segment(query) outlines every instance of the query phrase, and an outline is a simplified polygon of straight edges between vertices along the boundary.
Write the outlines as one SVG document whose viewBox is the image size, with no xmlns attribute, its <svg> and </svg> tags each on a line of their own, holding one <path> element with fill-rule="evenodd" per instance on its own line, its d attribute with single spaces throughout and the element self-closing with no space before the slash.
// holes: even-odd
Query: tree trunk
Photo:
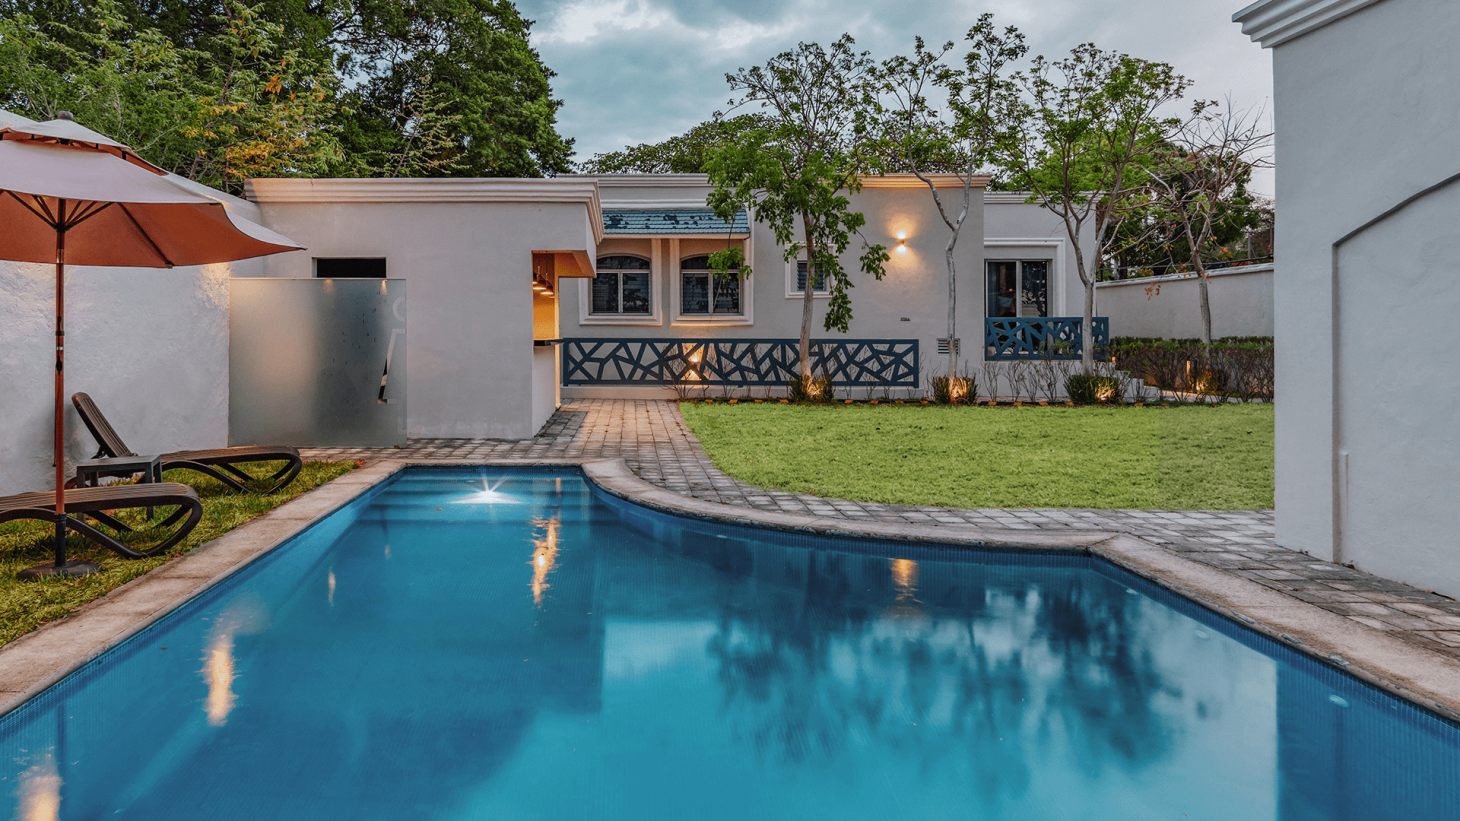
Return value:
<svg viewBox="0 0 1460 821">
<path fill-rule="evenodd" d="M 810 348 L 810 337 L 814 311 L 815 276 L 817 272 L 813 264 L 815 258 L 810 216 L 803 213 L 803 225 L 805 233 L 807 256 L 807 273 L 803 293 L 802 316 L 799 343 L 799 363 L 801 378 L 808 393 L 814 376 L 811 369 Z"/>
<path fill-rule="evenodd" d="M 1095 295 L 1095 287 L 1094 278 L 1084 281 L 1085 290 L 1081 336 L 1082 352 L 1082 365 L 1086 376 L 1094 375 L 1094 359 L 1093 326 Z"/>
<path fill-rule="evenodd" d="M 948 374 L 950 392 L 954 380 L 957 376 L 957 370 L 959 355 L 956 333 L 956 273 L 954 257 L 954 249 L 959 235 L 955 231 L 946 248 L 946 261 L 948 272 L 948 298 L 947 335 L 949 350 L 949 365 Z"/>
<path fill-rule="evenodd" d="M 1197 259 L 1195 266 L 1198 276 L 1201 317 L 1202 321 L 1201 341 L 1204 346 L 1210 346 L 1212 342 L 1212 324 L 1210 308 L 1208 284 L 1208 276 L 1203 264 Z"/>
</svg>

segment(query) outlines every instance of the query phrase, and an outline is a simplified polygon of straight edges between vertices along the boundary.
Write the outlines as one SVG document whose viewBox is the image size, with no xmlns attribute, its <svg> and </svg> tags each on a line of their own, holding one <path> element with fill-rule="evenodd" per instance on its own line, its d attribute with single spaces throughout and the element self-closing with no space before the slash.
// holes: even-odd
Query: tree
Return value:
<svg viewBox="0 0 1460 821">
<path fill-rule="evenodd" d="M 1133 197 L 1143 184 L 1154 153 L 1180 121 L 1160 116 L 1161 107 L 1181 97 L 1191 83 L 1164 63 L 1147 61 L 1083 44 L 1073 49 L 1069 57 L 1053 62 L 1037 56 L 1030 70 L 1013 75 L 1023 94 L 1006 93 L 1000 103 L 1000 118 L 1006 129 L 1000 155 L 1018 183 L 1031 192 L 1031 199 L 1061 218 L 1072 247 L 1084 292 L 1082 352 L 1084 374 L 1094 375 L 1093 314 L 1096 276 L 1110 256 L 1110 228 L 1129 215 Z"/>
<path fill-rule="evenodd" d="M 1159 155 L 1157 165 L 1147 177 L 1149 197 L 1164 219 L 1180 230 L 1192 268 L 1198 276 L 1203 346 L 1212 344 L 1208 270 L 1202 256 L 1225 217 L 1230 215 L 1232 201 L 1252 201 L 1245 189 L 1255 168 L 1270 165 L 1264 154 L 1272 135 L 1259 127 L 1259 115 L 1233 109 L 1230 99 L 1222 110 L 1209 103 L 1198 103 L 1196 116 L 1181 127 Z"/>
<path fill-rule="evenodd" d="M 329 66 L 282 45 L 282 28 L 262 19 L 257 9 L 232 3 L 203 50 L 179 47 L 155 30 L 132 28 L 117 2 L 100 0 L 72 25 L 63 23 L 47 27 L 25 14 L 0 19 L 0 106 L 35 119 L 51 119 L 59 110 L 70 110 L 78 121 L 130 145 L 156 165 L 207 185 L 236 192 L 248 176 L 314 175 L 338 160 L 341 148 L 330 120 L 335 114 L 334 77 Z"/>
<path fill-rule="evenodd" d="M 743 131 L 735 141 L 707 151 L 706 169 L 714 188 L 707 201 L 723 219 L 730 219 L 740 207 L 749 207 L 756 220 L 770 225 L 789 263 L 804 249 L 808 265 L 799 344 L 800 378 L 809 396 L 815 392 L 810 360 L 810 339 L 816 282 L 825 282 L 831 293 L 823 328 L 846 333 L 853 315 L 848 290 L 853 286 L 840 258 L 865 223 L 863 213 L 852 211 L 845 193 L 859 192 L 864 161 L 861 123 L 875 91 L 874 64 L 867 54 L 853 51 L 854 39 L 845 34 L 825 50 L 816 43 L 802 43 L 761 65 L 725 76 L 740 98 L 731 100 L 732 109 L 758 102 L 765 116 L 763 124 Z M 886 247 L 862 241 L 861 270 L 880 280 L 885 273 Z M 739 248 L 712 254 L 712 263 L 723 276 L 744 260 Z M 795 237 L 798 219 L 803 236 Z"/>
<path fill-rule="evenodd" d="M 926 48 L 921 38 L 916 38 L 913 56 L 897 56 L 883 62 L 878 72 L 883 102 L 877 108 L 878 153 L 882 171 L 912 173 L 927 185 L 940 216 L 950 233 L 945 250 L 948 294 L 947 337 L 949 341 L 949 386 L 956 384 L 959 352 L 956 341 L 956 269 L 954 252 L 971 205 L 972 189 L 978 172 L 989 164 L 1001 130 L 996 115 L 996 103 L 1012 91 L 1011 81 L 1004 73 L 1007 66 L 1027 53 L 1023 35 L 1012 26 L 999 33 L 992 24 L 993 15 L 985 13 L 964 37 L 972 44 L 960 68 L 948 67 L 942 60 L 955 46 L 949 41 L 936 52 Z M 934 173 L 955 174 L 962 183 L 962 203 L 946 204 L 929 174 Z M 943 89 L 947 114 L 927 97 L 932 89 Z"/>
<path fill-rule="evenodd" d="M 769 120 L 763 114 L 751 113 L 726 119 L 717 117 L 695 126 L 683 134 L 658 143 L 627 146 L 621 151 L 596 154 L 581 165 L 581 171 L 592 174 L 621 174 L 706 173 L 706 160 L 710 150 L 735 141 L 743 132 L 769 126 Z"/>
<path fill-rule="evenodd" d="M 334 76 L 328 101 L 334 108 L 327 124 L 344 149 L 323 174 L 333 176 L 540 176 L 566 172 L 571 168 L 572 142 L 556 132 L 556 113 L 562 102 L 553 99 L 550 82 L 553 75 L 527 41 L 532 22 L 523 18 L 509 0 L 261 0 L 251 11 L 277 28 L 275 43 L 301 60 L 325 66 Z M 121 14 L 137 37 L 151 31 L 180 50 L 210 53 L 218 61 L 229 59 L 229 49 L 220 41 L 233 0 L 104 0 Z M 102 0 L 0 0 L 0 16 L 27 13 L 47 36 L 71 48 L 81 48 L 78 19 L 85 19 Z"/>
</svg>

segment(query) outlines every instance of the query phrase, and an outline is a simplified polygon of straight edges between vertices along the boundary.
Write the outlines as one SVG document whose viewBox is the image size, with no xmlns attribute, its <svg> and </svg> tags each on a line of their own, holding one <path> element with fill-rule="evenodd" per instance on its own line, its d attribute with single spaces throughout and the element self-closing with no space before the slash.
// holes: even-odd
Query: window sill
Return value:
<svg viewBox="0 0 1460 821">
<path fill-rule="evenodd" d="M 791 300 L 800 300 L 804 299 L 804 292 L 791 292 L 786 295 L 786 299 Z M 813 300 L 820 299 L 830 299 L 831 295 L 829 292 L 816 292 L 812 295 Z"/>
<path fill-rule="evenodd" d="M 752 326 L 754 321 L 744 316 L 704 317 L 692 316 L 682 316 L 675 319 L 670 325 L 675 326 Z"/>
<path fill-rule="evenodd" d="M 619 316 L 591 315 L 585 318 L 580 319 L 579 326 L 598 325 L 656 326 L 662 325 L 662 318 L 655 316 L 641 316 L 623 315 Z"/>
</svg>

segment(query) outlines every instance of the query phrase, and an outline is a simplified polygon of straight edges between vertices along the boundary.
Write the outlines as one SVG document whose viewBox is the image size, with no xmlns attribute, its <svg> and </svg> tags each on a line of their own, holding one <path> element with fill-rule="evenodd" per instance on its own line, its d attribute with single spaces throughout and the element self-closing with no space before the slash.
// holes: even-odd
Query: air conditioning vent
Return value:
<svg viewBox="0 0 1460 821">
<path fill-rule="evenodd" d="M 937 341 L 937 351 L 938 355 L 949 355 L 949 342 L 947 338 L 939 338 Z M 960 341 L 959 338 L 954 338 L 953 343 L 954 350 L 961 353 Z"/>
</svg>

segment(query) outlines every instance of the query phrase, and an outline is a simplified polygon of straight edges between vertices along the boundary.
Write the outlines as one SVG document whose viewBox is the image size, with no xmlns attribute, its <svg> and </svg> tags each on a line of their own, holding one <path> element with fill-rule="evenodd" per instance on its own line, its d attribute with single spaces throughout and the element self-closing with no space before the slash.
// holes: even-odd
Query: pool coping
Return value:
<svg viewBox="0 0 1460 821">
<path fill-rule="evenodd" d="M 1104 531 L 1034 532 L 952 524 L 921 525 L 837 519 L 732 506 L 686 496 L 657 487 L 634 474 L 620 458 L 527 458 L 486 459 L 387 459 L 338 477 L 115 589 L 64 618 L 48 623 L 0 648 L 0 715 L 7 714 L 93 659 L 121 643 L 408 467 L 577 467 L 599 490 L 644 507 L 680 516 L 817 534 L 1008 550 L 1064 551 L 1100 558 L 1293 649 L 1452 721 L 1460 724 L 1460 660 L 1425 649 L 1215 567 L 1194 562 L 1129 534 Z"/>
</svg>

